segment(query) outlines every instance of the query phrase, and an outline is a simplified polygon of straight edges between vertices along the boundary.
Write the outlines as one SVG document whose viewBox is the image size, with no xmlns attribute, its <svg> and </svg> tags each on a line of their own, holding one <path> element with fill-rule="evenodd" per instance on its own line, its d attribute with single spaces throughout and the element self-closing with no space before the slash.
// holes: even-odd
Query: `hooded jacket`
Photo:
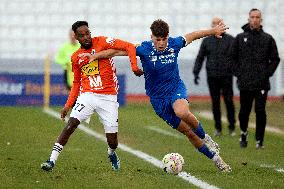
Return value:
<svg viewBox="0 0 284 189">
<path fill-rule="evenodd" d="M 245 31 L 236 36 L 231 48 L 231 54 L 230 58 L 232 66 L 231 66 L 233 74 L 237 77 L 238 86 L 240 90 L 269 90 L 270 86 L 269 77 L 271 77 L 275 71 L 280 61 L 277 48 L 276 43 L 273 37 L 269 34 L 263 31 L 262 27 L 258 30 L 252 30 L 249 25 L 250 24 L 246 24 L 241 28 Z"/>
</svg>

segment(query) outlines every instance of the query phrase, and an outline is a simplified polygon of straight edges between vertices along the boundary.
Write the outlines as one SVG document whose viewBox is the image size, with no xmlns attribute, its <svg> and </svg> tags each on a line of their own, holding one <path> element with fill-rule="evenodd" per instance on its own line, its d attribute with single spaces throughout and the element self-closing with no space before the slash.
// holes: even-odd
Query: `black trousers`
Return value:
<svg viewBox="0 0 284 189">
<path fill-rule="evenodd" d="M 248 127 L 249 116 L 252 108 L 253 100 L 255 100 L 255 104 L 256 122 L 256 128 L 255 139 L 261 141 L 263 143 L 266 124 L 266 108 L 265 110 L 268 91 L 264 90 L 256 90 L 250 91 L 244 90 L 240 90 L 240 110 L 239 115 L 240 127 L 243 132 L 246 132 Z"/>
<path fill-rule="evenodd" d="M 232 76 L 212 77 L 208 76 L 207 79 L 212 102 L 212 110 L 214 118 L 215 124 L 215 129 L 219 131 L 223 130 L 222 129 L 221 115 L 220 102 L 221 93 L 223 97 L 226 106 L 227 114 L 227 118 L 229 123 L 229 127 L 230 131 L 235 129 L 235 109 L 233 101 L 233 78 Z"/>
</svg>

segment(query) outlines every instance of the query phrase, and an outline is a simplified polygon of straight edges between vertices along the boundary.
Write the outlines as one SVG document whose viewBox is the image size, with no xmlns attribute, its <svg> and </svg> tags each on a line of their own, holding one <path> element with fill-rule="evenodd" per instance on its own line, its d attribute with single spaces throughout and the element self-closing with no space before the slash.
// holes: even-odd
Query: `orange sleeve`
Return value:
<svg viewBox="0 0 284 189">
<path fill-rule="evenodd" d="M 81 72 L 78 64 L 72 60 L 72 70 L 74 74 L 74 79 L 72 87 L 68 97 L 68 99 L 65 105 L 65 107 L 67 107 L 71 108 L 74 104 L 75 103 L 77 98 L 79 94 L 81 82 Z"/>
<path fill-rule="evenodd" d="M 131 43 L 119 39 L 115 39 L 110 37 L 102 37 L 101 40 L 102 45 L 103 45 L 105 50 L 108 49 L 113 49 L 122 50 L 126 51 L 129 57 L 131 65 L 132 71 L 136 71 L 139 69 L 137 63 L 136 54 L 136 50 L 135 46 Z"/>
</svg>

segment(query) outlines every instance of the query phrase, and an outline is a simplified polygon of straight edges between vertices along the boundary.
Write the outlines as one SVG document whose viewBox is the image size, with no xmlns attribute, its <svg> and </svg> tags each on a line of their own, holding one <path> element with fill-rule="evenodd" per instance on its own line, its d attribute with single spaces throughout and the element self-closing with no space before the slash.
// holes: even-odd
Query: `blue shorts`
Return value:
<svg viewBox="0 0 284 189">
<path fill-rule="evenodd" d="M 172 128 L 177 129 L 181 121 L 182 120 L 178 117 L 176 115 L 173 109 L 173 103 L 178 99 L 187 99 L 188 97 L 186 93 L 186 89 L 184 85 L 182 85 L 178 87 L 175 93 L 171 96 L 163 98 L 150 98 L 150 101 L 152 105 L 154 110 L 158 116 L 162 118 L 166 123 L 172 127 Z"/>
</svg>

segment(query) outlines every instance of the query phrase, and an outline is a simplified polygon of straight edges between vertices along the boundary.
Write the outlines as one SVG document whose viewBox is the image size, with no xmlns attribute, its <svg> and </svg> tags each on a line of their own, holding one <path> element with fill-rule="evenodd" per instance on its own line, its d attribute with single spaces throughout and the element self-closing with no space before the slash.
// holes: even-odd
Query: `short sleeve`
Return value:
<svg viewBox="0 0 284 189">
<path fill-rule="evenodd" d="M 136 48 L 136 55 L 139 56 L 143 56 L 144 52 L 144 50 L 143 46 L 139 45 L 137 45 Z"/>
<path fill-rule="evenodd" d="M 180 49 L 186 46 L 187 45 L 186 42 L 185 38 L 182 36 L 178 36 L 180 37 L 173 38 L 173 42 L 175 47 L 178 49 Z"/>
</svg>

